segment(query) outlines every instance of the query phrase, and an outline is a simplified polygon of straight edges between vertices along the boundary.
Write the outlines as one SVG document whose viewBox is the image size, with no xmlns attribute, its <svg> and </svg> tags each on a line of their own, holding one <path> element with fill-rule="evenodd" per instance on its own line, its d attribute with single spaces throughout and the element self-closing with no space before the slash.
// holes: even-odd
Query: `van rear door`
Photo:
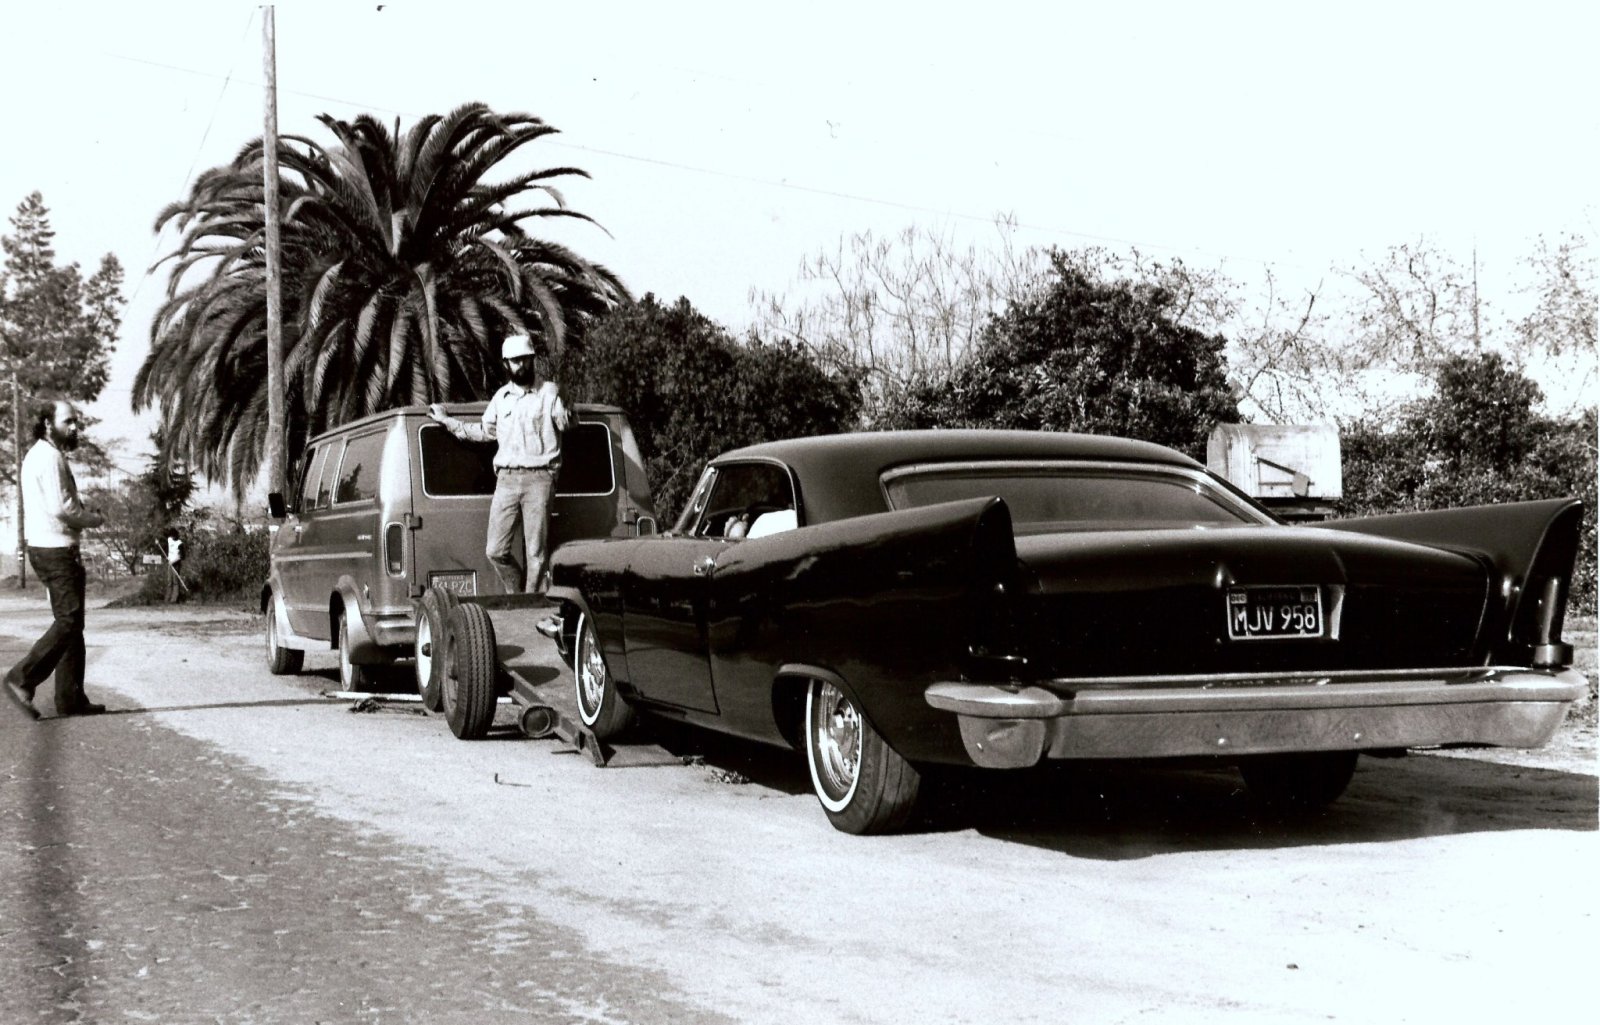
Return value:
<svg viewBox="0 0 1600 1025">
<path fill-rule="evenodd" d="M 414 504 L 416 527 L 412 535 L 414 550 L 414 582 L 421 587 L 443 586 L 464 594 L 491 594 L 499 592 L 498 581 L 485 555 L 487 516 L 496 481 L 492 462 L 496 447 L 494 443 L 475 443 L 457 439 L 439 423 L 420 421 L 415 429 Z"/>
<path fill-rule="evenodd" d="M 614 437 L 603 418 L 573 422 L 562 436 L 561 465 L 555 484 L 555 494 L 550 516 L 547 550 L 552 551 L 563 542 L 579 539 L 599 538 L 621 533 L 618 512 L 619 492 L 623 485 L 621 467 L 616 465 Z"/>
</svg>

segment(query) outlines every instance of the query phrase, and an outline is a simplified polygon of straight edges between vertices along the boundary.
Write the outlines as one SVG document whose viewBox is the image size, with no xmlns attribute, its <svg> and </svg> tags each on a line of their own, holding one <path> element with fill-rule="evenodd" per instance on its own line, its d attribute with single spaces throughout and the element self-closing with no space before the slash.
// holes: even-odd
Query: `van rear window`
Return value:
<svg viewBox="0 0 1600 1025">
<path fill-rule="evenodd" d="M 495 473 L 492 463 L 496 448 L 494 443 L 473 443 L 457 439 L 440 425 L 425 424 L 419 433 L 424 493 L 436 497 L 451 497 L 492 495 L 495 484 Z M 563 437 L 562 465 L 556 483 L 556 495 L 606 495 L 614 492 L 615 482 L 610 431 L 604 423 L 580 423 L 571 425 Z"/>
<path fill-rule="evenodd" d="M 494 489 L 495 473 L 492 462 L 496 447 L 494 443 L 474 443 L 457 439 L 439 424 L 425 424 L 419 433 L 424 494 L 437 497 L 491 495 Z"/>
<path fill-rule="evenodd" d="M 556 493 L 560 495 L 606 495 L 614 491 L 614 474 L 610 431 L 604 423 L 573 423 L 563 436 L 562 465 L 556 481 Z"/>
</svg>

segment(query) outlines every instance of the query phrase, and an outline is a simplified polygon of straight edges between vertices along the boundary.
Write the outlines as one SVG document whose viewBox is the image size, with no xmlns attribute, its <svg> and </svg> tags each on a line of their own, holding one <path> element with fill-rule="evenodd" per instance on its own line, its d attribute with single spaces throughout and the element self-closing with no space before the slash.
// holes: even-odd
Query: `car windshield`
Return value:
<svg viewBox="0 0 1600 1025">
<path fill-rule="evenodd" d="M 890 506 L 895 510 L 979 497 L 998 496 L 1006 501 L 1018 533 L 1071 530 L 1186 528 L 1266 523 L 1269 519 L 1201 475 L 1143 467 L 1030 464 L 969 465 L 911 467 L 886 474 L 884 484 Z"/>
</svg>

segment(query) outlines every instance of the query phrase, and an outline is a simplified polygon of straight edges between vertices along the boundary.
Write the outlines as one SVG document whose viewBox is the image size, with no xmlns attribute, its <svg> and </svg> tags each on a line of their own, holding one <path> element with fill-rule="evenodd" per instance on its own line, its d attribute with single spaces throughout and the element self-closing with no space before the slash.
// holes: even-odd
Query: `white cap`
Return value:
<svg viewBox="0 0 1600 1025">
<path fill-rule="evenodd" d="M 535 355 L 535 350 L 529 336 L 525 334 L 514 334 L 506 337 L 502 346 L 502 359 L 507 360 L 520 357 Z"/>
</svg>

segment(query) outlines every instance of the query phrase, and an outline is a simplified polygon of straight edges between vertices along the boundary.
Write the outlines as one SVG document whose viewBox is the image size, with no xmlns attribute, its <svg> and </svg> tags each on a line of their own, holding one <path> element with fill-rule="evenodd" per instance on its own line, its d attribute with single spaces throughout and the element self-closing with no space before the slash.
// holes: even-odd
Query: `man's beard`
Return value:
<svg viewBox="0 0 1600 1025">
<path fill-rule="evenodd" d="M 537 379 L 537 369 L 531 365 L 514 368 L 510 373 L 511 380 L 520 386 L 526 388 L 531 387 Z"/>
<path fill-rule="evenodd" d="M 73 451 L 79 446 L 80 438 L 77 434 L 66 434 L 61 432 L 52 425 L 50 429 L 51 442 L 59 451 Z"/>
</svg>

